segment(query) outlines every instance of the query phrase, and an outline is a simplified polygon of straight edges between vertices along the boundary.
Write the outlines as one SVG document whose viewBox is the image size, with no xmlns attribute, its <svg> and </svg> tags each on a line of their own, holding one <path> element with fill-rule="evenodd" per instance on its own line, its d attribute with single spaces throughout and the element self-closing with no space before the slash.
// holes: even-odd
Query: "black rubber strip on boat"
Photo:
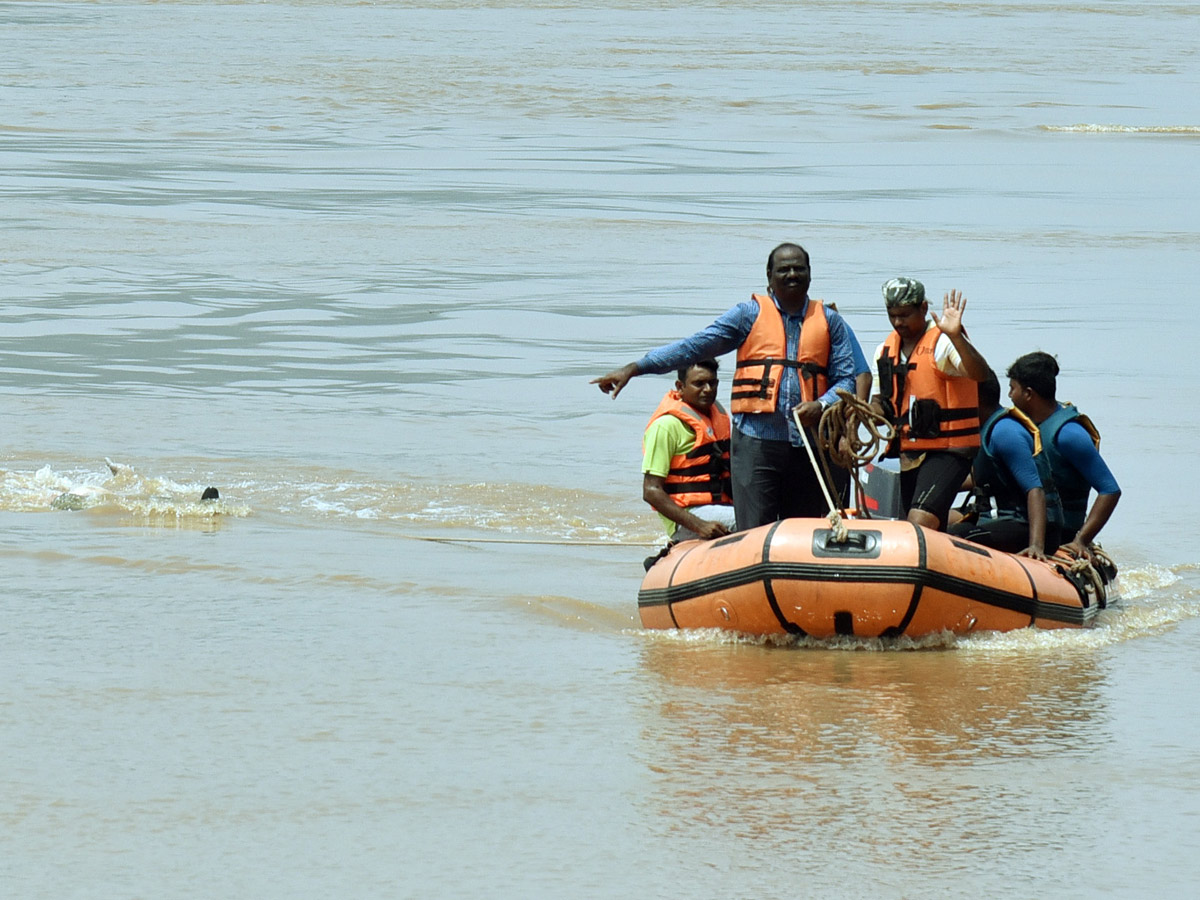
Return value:
<svg viewBox="0 0 1200 900">
<path fill-rule="evenodd" d="M 803 629 L 791 622 L 784 616 L 776 598 L 770 578 L 763 578 L 764 591 L 769 604 L 780 624 L 787 633 L 804 636 L 806 633 Z M 771 541 L 773 537 L 783 520 L 778 520 L 769 530 L 764 540 L 762 555 L 762 563 L 770 566 L 769 554 Z"/>
<path fill-rule="evenodd" d="M 964 540 L 959 540 L 953 537 L 949 539 L 953 545 L 959 549 L 987 557 L 993 556 L 990 551 L 983 547 Z"/>
<path fill-rule="evenodd" d="M 1080 625 L 1094 618 L 1097 607 L 1080 608 L 1045 602 L 918 566 L 871 566 L 852 569 L 826 564 L 772 562 L 757 564 L 712 576 L 687 584 L 639 591 L 638 607 L 675 603 L 757 582 L 788 580 L 793 581 L 830 581 L 854 584 L 910 584 L 925 590 L 936 590 L 1039 618 Z"/>
<path fill-rule="evenodd" d="M 913 593 L 907 610 L 898 625 L 887 628 L 881 633 L 881 637 L 895 637 L 903 634 L 911 622 L 917 610 L 923 590 L 924 584 L 919 581 L 914 587 Z M 923 570 L 927 565 L 927 545 L 921 527 L 913 524 L 918 546 L 918 564 Z"/>
<path fill-rule="evenodd" d="M 678 572 L 680 562 L 696 548 L 694 547 L 686 551 L 675 564 L 668 579 L 668 590 L 670 590 L 676 573 Z M 674 627 L 679 629 L 679 625 L 675 617 L 674 610 L 668 601 L 667 609 Z"/>
<path fill-rule="evenodd" d="M 1030 585 L 1033 601 L 1035 604 L 1035 610 L 1038 600 L 1038 594 L 1037 587 L 1032 575 L 1024 564 L 1018 561 L 1019 566 L 1025 573 Z M 1030 628 L 1036 623 L 1036 614 L 1031 614 Z"/>
</svg>

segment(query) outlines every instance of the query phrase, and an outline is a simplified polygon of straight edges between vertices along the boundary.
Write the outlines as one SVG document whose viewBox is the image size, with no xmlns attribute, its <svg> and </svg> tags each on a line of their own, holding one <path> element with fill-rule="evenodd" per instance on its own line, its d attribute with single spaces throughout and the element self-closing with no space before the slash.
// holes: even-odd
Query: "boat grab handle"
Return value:
<svg viewBox="0 0 1200 900">
<path fill-rule="evenodd" d="M 881 550 L 881 532 L 874 530 L 854 530 L 849 532 L 844 541 L 838 541 L 832 529 L 818 529 L 813 532 L 812 552 L 815 557 L 839 557 L 878 558 Z"/>
</svg>

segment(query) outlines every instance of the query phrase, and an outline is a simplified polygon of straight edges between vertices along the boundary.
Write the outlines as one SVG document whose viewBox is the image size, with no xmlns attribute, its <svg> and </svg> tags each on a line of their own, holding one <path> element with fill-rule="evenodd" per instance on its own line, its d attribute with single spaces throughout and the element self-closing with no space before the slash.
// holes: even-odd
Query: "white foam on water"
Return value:
<svg viewBox="0 0 1200 900">
<path fill-rule="evenodd" d="M 1126 134 L 1187 135 L 1200 135 L 1200 126 L 1181 125 L 1159 126 L 1138 126 L 1115 124 L 1085 124 L 1081 123 L 1070 125 L 1044 125 L 1040 128 L 1045 131 L 1067 133 Z"/>
</svg>

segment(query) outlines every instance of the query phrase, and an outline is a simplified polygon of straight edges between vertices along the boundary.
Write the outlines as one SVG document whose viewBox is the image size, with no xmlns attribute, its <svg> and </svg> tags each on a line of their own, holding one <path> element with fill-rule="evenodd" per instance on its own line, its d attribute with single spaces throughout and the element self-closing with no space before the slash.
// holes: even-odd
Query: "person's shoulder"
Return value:
<svg viewBox="0 0 1200 900">
<path fill-rule="evenodd" d="M 652 420 L 643 435 L 643 456 L 642 469 L 643 473 L 665 477 L 669 472 L 671 458 L 684 450 L 694 439 L 694 433 L 678 418 L 668 412 Z"/>
<path fill-rule="evenodd" d="M 1084 425 L 1077 420 L 1072 419 L 1063 424 L 1059 430 L 1056 439 L 1059 447 L 1069 452 L 1073 450 L 1084 453 L 1096 452 L 1095 444 Z"/>
<path fill-rule="evenodd" d="M 843 315 L 839 312 L 835 304 L 824 300 L 817 300 L 822 305 L 827 322 L 830 328 L 843 328 L 848 330 L 850 326 Z"/>
<path fill-rule="evenodd" d="M 736 304 L 728 309 L 721 318 L 728 320 L 748 321 L 753 322 L 758 316 L 760 309 L 759 301 L 756 298 L 757 294 L 752 296 Z"/>
<path fill-rule="evenodd" d="M 995 440 L 1009 444 L 1016 442 L 1032 447 L 1032 436 L 1022 424 L 1011 416 L 1004 416 L 999 419 L 993 429 L 993 433 Z"/>
<path fill-rule="evenodd" d="M 678 416 L 670 412 L 665 412 L 649 422 L 645 434 L 647 441 L 659 440 L 676 441 L 681 437 L 692 438 L 694 433 L 691 427 Z"/>
</svg>

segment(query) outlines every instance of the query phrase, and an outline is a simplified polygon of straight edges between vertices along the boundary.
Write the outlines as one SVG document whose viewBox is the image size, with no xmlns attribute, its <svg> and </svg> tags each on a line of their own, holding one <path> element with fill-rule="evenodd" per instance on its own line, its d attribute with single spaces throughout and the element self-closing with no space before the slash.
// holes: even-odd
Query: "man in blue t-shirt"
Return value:
<svg viewBox="0 0 1200 900">
<path fill-rule="evenodd" d="M 1094 560 L 1091 551 L 1093 542 L 1116 508 L 1121 492 L 1115 479 L 1099 453 L 1099 433 L 1088 419 L 1071 404 L 1061 404 L 1056 399 L 1056 377 L 1060 368 L 1052 355 L 1039 351 L 1019 357 L 1008 369 L 1010 384 L 1009 396 L 1016 407 L 1037 423 L 1044 450 L 1050 460 L 1052 474 L 1062 502 L 1064 514 L 1063 536 L 1070 539 L 1062 547 L 1075 556 Z M 1093 489 L 1098 493 L 1095 502 L 1088 508 L 1089 491 Z"/>
<path fill-rule="evenodd" d="M 1044 560 L 1060 545 L 1063 512 L 1050 472 L 1048 457 L 1042 451 L 1040 437 L 1036 424 L 1021 412 L 1000 406 L 1000 384 L 994 372 L 989 372 L 988 378 L 978 384 L 981 445 L 971 469 L 975 496 L 982 506 L 975 521 L 961 521 L 949 528 L 951 534 L 1003 551 Z"/>
</svg>

